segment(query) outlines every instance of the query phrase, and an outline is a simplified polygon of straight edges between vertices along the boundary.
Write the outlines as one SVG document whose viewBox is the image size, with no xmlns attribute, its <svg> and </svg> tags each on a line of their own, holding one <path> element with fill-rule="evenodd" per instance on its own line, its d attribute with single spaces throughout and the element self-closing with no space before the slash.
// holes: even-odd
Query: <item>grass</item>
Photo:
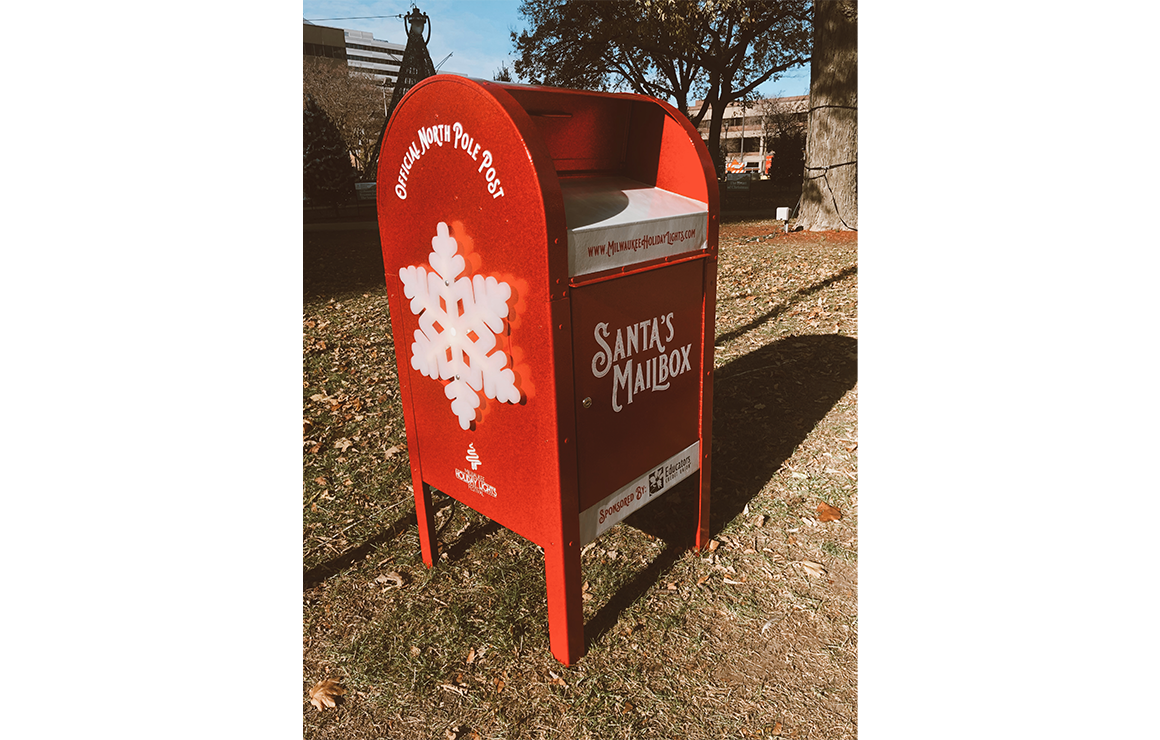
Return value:
<svg viewBox="0 0 1160 740">
<path fill-rule="evenodd" d="M 584 549 L 582 559 L 587 655 L 569 669 L 554 661 L 548 648 L 543 561 L 540 548 L 436 492 L 440 561 L 429 571 L 421 563 L 377 231 L 306 232 L 304 244 L 303 736 L 310 738 L 851 738 L 856 736 L 857 596 L 857 303 L 856 234 L 784 234 L 778 221 L 751 221 L 722 226 L 719 270 L 712 513 L 713 552 L 690 552 L 695 500 L 692 478 Z M 336 709 L 318 713 L 304 697 L 323 678 L 338 678 L 348 690 Z M 841 510 L 839 521 L 818 522 L 816 507 L 822 501 Z"/>
</svg>

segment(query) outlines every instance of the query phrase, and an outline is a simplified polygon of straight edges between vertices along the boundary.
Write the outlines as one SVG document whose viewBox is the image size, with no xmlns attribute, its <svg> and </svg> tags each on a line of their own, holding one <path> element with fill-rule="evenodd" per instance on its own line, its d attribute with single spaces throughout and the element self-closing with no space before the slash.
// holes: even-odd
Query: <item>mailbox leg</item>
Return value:
<svg viewBox="0 0 1160 740">
<path fill-rule="evenodd" d="M 544 551 L 546 574 L 547 598 L 550 645 L 553 654 L 563 665 L 573 665 L 585 652 L 583 632 L 583 606 L 581 591 L 580 549 L 577 540 L 558 546 L 546 547 Z"/>
<path fill-rule="evenodd" d="M 418 480 L 415 485 L 415 507 L 422 558 L 427 567 L 432 567 L 434 563 L 435 544 L 434 539 L 435 531 L 431 490 L 430 486 Z"/>
<path fill-rule="evenodd" d="M 704 456 L 701 465 L 699 476 L 698 526 L 696 535 L 695 548 L 698 552 L 708 546 L 710 521 L 710 456 Z"/>
<path fill-rule="evenodd" d="M 699 551 L 706 547 L 709 541 L 712 446 L 712 425 L 715 325 L 717 259 L 715 254 L 704 261 L 703 283 L 705 287 L 702 306 L 703 318 L 703 334 L 702 379 L 700 391 L 700 417 L 699 428 L 700 448 L 698 526 L 694 548 Z M 714 225 L 712 239 L 714 252 L 716 248 L 716 228 Z"/>
</svg>

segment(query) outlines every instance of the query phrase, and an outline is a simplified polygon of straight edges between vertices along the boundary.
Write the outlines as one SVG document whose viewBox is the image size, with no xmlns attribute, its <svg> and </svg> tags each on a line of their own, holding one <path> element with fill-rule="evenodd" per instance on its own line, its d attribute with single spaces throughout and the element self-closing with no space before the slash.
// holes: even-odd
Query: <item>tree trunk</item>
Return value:
<svg viewBox="0 0 1160 740">
<path fill-rule="evenodd" d="M 721 148 L 721 133 L 723 125 L 723 115 L 724 107 L 714 100 L 710 112 L 710 119 L 709 134 L 707 145 L 718 179 L 723 178 L 725 169 L 724 160 L 724 155 Z"/>
<path fill-rule="evenodd" d="M 815 3 L 814 48 L 811 65 L 810 104 L 802 201 L 797 223 L 806 230 L 857 230 L 857 0 L 819 0 Z"/>
</svg>

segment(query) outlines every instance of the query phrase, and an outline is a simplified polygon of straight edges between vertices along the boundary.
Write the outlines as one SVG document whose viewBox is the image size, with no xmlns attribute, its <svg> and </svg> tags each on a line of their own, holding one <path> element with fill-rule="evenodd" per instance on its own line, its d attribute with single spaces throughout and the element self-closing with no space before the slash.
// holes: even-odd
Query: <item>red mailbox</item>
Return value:
<svg viewBox="0 0 1160 740">
<path fill-rule="evenodd" d="M 580 547 L 695 472 L 701 476 L 696 546 L 704 547 L 708 536 L 712 377 L 719 196 L 713 166 L 695 127 L 673 107 L 649 97 L 502 84 L 440 74 L 416 84 L 394 111 L 380 151 L 377 206 L 423 559 L 431 567 L 434 553 L 431 486 L 541 546 L 545 553 L 550 646 L 558 660 L 570 665 L 584 653 Z"/>
</svg>

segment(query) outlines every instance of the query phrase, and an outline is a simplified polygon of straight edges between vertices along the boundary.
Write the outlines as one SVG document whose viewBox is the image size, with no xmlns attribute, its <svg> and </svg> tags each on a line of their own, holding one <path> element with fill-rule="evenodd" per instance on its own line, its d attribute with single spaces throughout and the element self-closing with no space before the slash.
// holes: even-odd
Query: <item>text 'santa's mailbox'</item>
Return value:
<svg viewBox="0 0 1160 740">
<path fill-rule="evenodd" d="M 711 160 L 697 132 L 679 111 L 650 97 L 499 84 L 440 74 L 416 84 L 395 109 L 380 149 L 377 191 L 378 215 L 423 559 L 433 565 L 432 486 L 544 548 L 551 652 L 568 665 L 584 654 L 580 553 L 582 546 L 691 475 L 700 476 L 696 547 L 708 539 L 711 404 L 719 196 Z"/>
</svg>

